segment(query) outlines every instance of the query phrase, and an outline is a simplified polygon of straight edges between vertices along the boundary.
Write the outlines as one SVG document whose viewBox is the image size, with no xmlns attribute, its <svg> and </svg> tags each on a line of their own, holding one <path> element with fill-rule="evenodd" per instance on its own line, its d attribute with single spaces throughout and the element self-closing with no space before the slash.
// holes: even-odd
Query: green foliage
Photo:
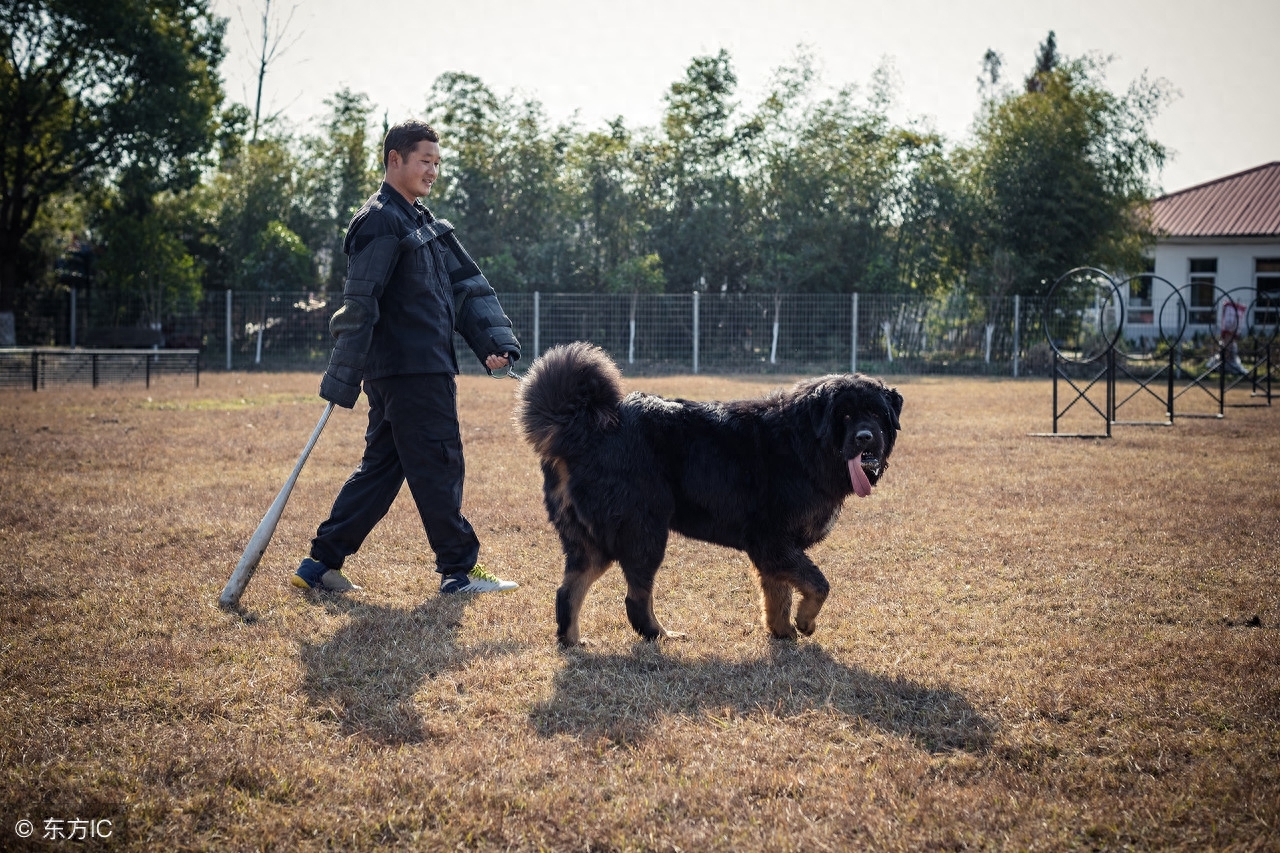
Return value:
<svg viewBox="0 0 1280 853">
<path fill-rule="evenodd" d="M 206 237 L 211 253 L 211 285 L 217 288 L 256 288 L 256 283 L 245 280 L 244 260 L 259 248 L 260 237 L 272 222 L 288 222 L 292 211 L 296 180 L 295 160 L 285 139 L 265 137 L 254 143 L 246 143 L 239 157 L 224 162 L 205 188 L 212 216 L 211 231 Z"/>
<path fill-rule="evenodd" d="M 527 289 L 555 287 L 554 282 L 574 279 L 565 268 L 565 239 L 562 212 L 563 199 L 558 180 L 564 169 L 564 157 L 572 131 L 566 127 L 550 127 L 539 103 L 498 97 L 475 76 L 448 72 L 436 80 L 428 97 L 426 119 L 441 133 L 445 164 L 429 203 L 434 211 L 460 225 L 460 231 L 472 257 L 498 257 L 508 253 L 515 261 L 518 273 L 510 279 L 513 287 Z"/>
<path fill-rule="evenodd" d="M 441 133 L 445 164 L 428 204 L 455 223 L 468 248 L 499 291 L 678 292 L 711 291 L 919 293 L 972 306 L 1013 293 L 1036 293 L 1071 266 L 1130 267 L 1150 236 L 1139 214 L 1165 150 L 1151 137 L 1151 122 L 1168 92 L 1142 78 L 1120 96 L 1106 88 L 1101 61 L 1063 57 L 1051 32 L 1017 91 L 1001 83 L 1002 57 L 988 50 L 979 82 L 984 99 L 971 139 L 954 146 L 921 120 L 894 121 L 895 71 L 886 63 L 864 87 L 825 88 L 808 53 L 777 70 L 762 102 L 745 108 L 737 98 L 737 75 L 728 52 L 694 58 L 665 94 L 665 112 L 656 128 L 632 128 L 621 116 L 594 130 L 549 122 L 539 102 L 496 93 L 475 76 L 454 72 L 439 76 L 427 94 L 425 118 Z M 102 87 L 60 91 L 30 136 L 62 158 L 41 186 L 66 195 L 72 179 L 97 190 L 83 197 L 109 288 L 142 294 L 146 313 L 194 299 L 203 289 L 340 289 L 346 273 L 342 242 L 350 217 L 380 183 L 381 138 L 371 130 L 375 107 L 362 92 L 336 91 L 310 134 L 269 124 L 252 139 L 250 112 L 240 104 L 221 108 L 215 69 L 221 57 L 221 27 L 201 3 L 131 0 L 94 11 L 88 3 L 52 4 L 24 0 L 4 7 L 14 34 L 5 36 L 0 97 L 6 98 L 5 169 L 17 160 L 10 111 L 19 91 L 39 77 L 25 45 L 45 44 L 52 58 L 74 43 L 97 51 L 93 73 L 130 97 L 117 115 Z M 171 96 L 146 98 L 139 87 L 150 78 L 113 54 L 125 44 L 146 49 L 189 103 L 174 105 L 175 127 L 166 131 L 153 112 Z M 123 139 L 111 122 L 136 129 L 115 155 L 74 170 L 69 152 L 103 154 L 103 139 Z M 209 150 L 219 159 L 193 186 L 194 171 Z M 149 9 L 144 35 L 120 33 Z M 74 70 L 90 60 L 75 56 L 48 63 Z M 17 21 L 17 8 L 34 15 L 45 29 Z M 91 94 L 103 103 L 72 109 Z M 90 20 L 110 37 L 87 34 Z"/>
<path fill-rule="evenodd" d="M 1051 32 L 1023 92 L 998 94 L 986 102 L 978 121 L 968 176 L 979 230 L 973 248 L 975 281 L 989 293 L 1040 293 L 1061 273 L 1082 264 L 1114 269 L 1136 269 L 1141 249 L 1151 238 L 1139 213 L 1143 202 L 1152 195 L 1151 175 L 1164 162 L 1165 150 L 1150 135 L 1150 123 L 1168 95 L 1163 85 L 1140 79 L 1121 97 L 1109 91 L 1103 79 L 1104 64 L 1094 59 L 1064 59 L 1057 55 Z"/>
<path fill-rule="evenodd" d="M 76 186 L 105 185 L 125 180 L 154 192 L 193 186 L 214 137 L 216 109 L 223 98 L 216 70 L 223 56 L 223 22 L 211 13 L 206 0 L 120 0 L 106 3 L 83 0 L 8 0 L 0 6 L 0 218 L 0 311 L 13 308 L 26 281 L 19 278 L 23 237 L 30 231 L 44 202 Z"/>
<path fill-rule="evenodd" d="M 129 326 L 162 322 L 166 312 L 189 312 L 195 309 L 201 294 L 201 267 L 172 229 L 172 223 L 184 215 L 179 209 L 189 203 L 189 196 L 164 193 L 152 199 L 140 210 L 118 194 L 106 200 L 98 211 L 96 234 L 101 248 L 93 288 L 94 326 Z"/>
<path fill-rule="evenodd" d="M 256 235 L 254 248 L 242 262 L 240 281 L 256 289 L 267 291 L 294 290 L 304 289 L 314 284 L 315 278 L 311 263 L 311 254 L 300 238 L 282 222 L 273 219 Z"/>
<path fill-rule="evenodd" d="M 311 252 L 320 262 L 320 278 L 327 289 L 341 290 L 345 276 L 346 264 L 341 245 L 351 218 L 377 188 L 381 180 L 380 141 L 370 138 L 370 121 L 373 108 L 367 96 L 344 87 L 324 102 L 330 109 L 320 134 L 304 138 L 296 188 L 297 210 L 293 220 Z"/>
<path fill-rule="evenodd" d="M 646 255 L 632 257 L 616 265 L 605 277 L 605 289 L 610 292 L 641 293 L 661 293 L 666 283 L 660 256 L 654 252 Z"/>
</svg>

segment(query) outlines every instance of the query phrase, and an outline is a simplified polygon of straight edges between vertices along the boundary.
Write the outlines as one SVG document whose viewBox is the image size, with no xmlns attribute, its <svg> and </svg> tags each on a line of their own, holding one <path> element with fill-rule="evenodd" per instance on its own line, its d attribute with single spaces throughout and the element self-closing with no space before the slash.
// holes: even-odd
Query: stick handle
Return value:
<svg viewBox="0 0 1280 853">
<path fill-rule="evenodd" d="M 225 609 L 232 609 L 238 606 L 241 597 L 260 561 L 272 537 L 292 490 L 334 407 L 334 403 L 329 401 L 291 473 L 250 539 L 237 565 L 219 598 L 219 606 Z"/>
</svg>

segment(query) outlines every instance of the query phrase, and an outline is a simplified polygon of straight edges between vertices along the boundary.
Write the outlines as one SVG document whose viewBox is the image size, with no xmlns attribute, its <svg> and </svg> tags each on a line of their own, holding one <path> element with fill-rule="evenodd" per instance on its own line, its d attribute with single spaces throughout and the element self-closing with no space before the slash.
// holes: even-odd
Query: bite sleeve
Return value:
<svg viewBox="0 0 1280 853">
<path fill-rule="evenodd" d="M 520 358 L 520 344 L 514 333 L 512 323 L 503 311 L 493 288 L 475 263 L 453 234 L 449 232 L 441 236 L 446 248 L 446 264 L 453 290 L 455 313 L 455 326 L 482 365 L 490 354 L 507 355 L 512 363 Z"/>
<path fill-rule="evenodd" d="M 359 396 L 361 383 L 374 329 L 379 317 L 378 301 L 398 258 L 398 240 L 393 236 L 381 236 L 373 239 L 349 261 L 348 273 L 343 292 L 343 304 L 330 320 L 330 331 L 337 340 L 320 387 L 320 397 L 346 408 L 353 408 Z"/>
</svg>

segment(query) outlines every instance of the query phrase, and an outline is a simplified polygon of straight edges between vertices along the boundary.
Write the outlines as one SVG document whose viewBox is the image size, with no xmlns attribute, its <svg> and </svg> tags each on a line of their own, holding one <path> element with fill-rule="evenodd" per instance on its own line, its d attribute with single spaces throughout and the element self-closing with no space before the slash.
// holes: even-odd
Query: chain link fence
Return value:
<svg viewBox="0 0 1280 853">
<path fill-rule="evenodd" d="M 767 293 L 587 294 L 531 292 L 506 294 L 499 297 L 525 350 L 524 363 L 556 344 L 585 339 L 602 347 L 630 374 L 721 373 L 814 374 L 853 370 L 876 374 L 934 374 L 1048 376 L 1051 371 L 1050 351 L 1042 329 L 1041 298 L 978 299 L 956 294 L 935 298 L 879 294 L 773 294 Z M 324 369 L 332 347 L 327 321 L 341 303 L 340 294 L 238 292 L 207 293 L 196 312 L 168 315 L 154 332 L 161 346 L 199 349 L 202 370 L 243 370 Z M 82 316 L 77 332 L 68 307 L 46 344 L 104 346 L 105 330 L 89 328 Z M 483 373 L 483 368 L 461 338 L 454 341 L 463 373 Z M 140 346 L 131 330 L 114 330 L 122 346 Z"/>
</svg>

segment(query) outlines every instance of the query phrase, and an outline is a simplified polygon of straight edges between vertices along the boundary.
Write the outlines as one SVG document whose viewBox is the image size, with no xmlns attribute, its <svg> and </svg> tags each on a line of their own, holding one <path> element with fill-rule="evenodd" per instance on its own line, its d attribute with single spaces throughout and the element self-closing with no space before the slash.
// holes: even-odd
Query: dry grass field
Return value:
<svg viewBox="0 0 1280 853">
<path fill-rule="evenodd" d="M 68 849 L 37 842 L 53 820 L 108 816 L 115 829 L 108 850 L 423 850 L 680 851 L 1280 849 L 1280 408 L 1229 408 L 1226 420 L 1181 420 L 1174 428 L 1118 427 L 1112 441 L 1030 438 L 1051 426 L 1048 382 L 912 378 L 896 381 L 906 400 L 902 433 L 889 471 L 871 499 L 850 501 L 831 538 L 811 551 L 833 588 L 812 639 L 771 642 L 759 622 L 755 583 L 744 555 L 676 537 L 658 579 L 657 613 L 687 640 L 640 644 L 627 623 L 616 569 L 595 586 L 582 614 L 589 647 L 564 653 L 554 643 L 553 599 L 562 566 L 558 542 L 544 515 L 537 464 L 510 424 L 516 383 L 463 376 L 459 394 L 468 465 L 466 511 L 482 538 L 485 563 L 522 586 L 512 594 L 441 600 L 428 547 L 406 490 L 347 572 L 367 589 L 347 598 L 301 594 L 286 583 L 362 448 L 363 406 L 332 416 L 237 615 L 219 611 L 215 599 L 322 411 L 315 374 L 207 374 L 133 386 L 0 393 L 0 668 L 0 849 Z M 696 399 L 753 397 L 784 380 L 710 377 L 628 379 L 631 388 Z M 13 829 L 23 817 L 36 827 L 25 843 Z"/>
</svg>

